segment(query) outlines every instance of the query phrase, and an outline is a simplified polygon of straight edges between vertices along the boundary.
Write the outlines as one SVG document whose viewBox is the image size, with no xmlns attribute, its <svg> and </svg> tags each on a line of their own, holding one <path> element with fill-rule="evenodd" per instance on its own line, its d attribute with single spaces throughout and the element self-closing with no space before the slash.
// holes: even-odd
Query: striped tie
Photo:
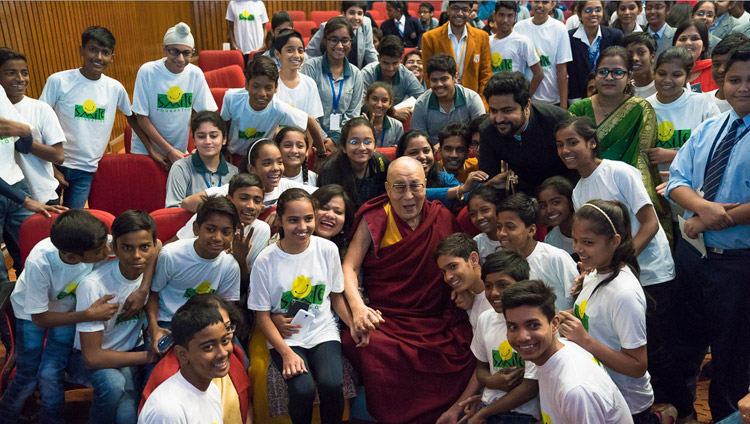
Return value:
<svg viewBox="0 0 750 424">
<path fill-rule="evenodd" d="M 736 119 L 732 124 L 727 134 L 720 143 L 716 149 L 712 158 L 709 159 L 709 164 L 707 168 L 703 184 L 704 198 L 709 201 L 713 201 L 716 195 L 726 168 L 733 148 L 738 140 L 737 133 L 739 125 L 743 123 L 743 119 Z"/>
</svg>

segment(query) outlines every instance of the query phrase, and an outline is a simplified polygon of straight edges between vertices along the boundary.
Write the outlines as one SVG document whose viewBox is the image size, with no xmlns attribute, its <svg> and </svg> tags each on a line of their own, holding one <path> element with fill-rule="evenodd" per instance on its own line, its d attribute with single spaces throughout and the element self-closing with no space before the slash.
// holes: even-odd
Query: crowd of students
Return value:
<svg viewBox="0 0 750 424">
<path fill-rule="evenodd" d="M 189 26 L 180 22 L 164 33 L 163 57 L 140 66 L 131 101 L 122 84 L 104 74 L 115 54 L 115 36 L 103 26 L 88 27 L 81 36 L 82 67 L 49 75 L 39 100 L 27 97 L 30 63 L 22 52 L 0 47 L 0 223 L 3 240 L 19 273 L 10 299 L 16 319 L 16 373 L 0 399 L 0 422 L 17 422 L 28 397 L 39 388 L 42 422 L 63 422 L 65 380 L 93 388 L 90 422 L 264 422 L 287 412 L 293 423 L 310 423 L 317 398 L 322 423 L 342 422 L 349 383 L 364 385 L 370 409 L 352 407 L 353 418 L 383 422 L 494 423 L 695 423 L 695 381 L 708 348 L 712 355 L 709 403 L 714 422 L 732 416 L 750 424 L 750 299 L 747 265 L 750 255 L 750 16 L 738 2 L 617 1 L 563 2 L 573 10 L 566 23 L 558 2 L 445 1 L 438 20 L 432 2 L 419 4 L 419 17 L 410 16 L 407 2 L 388 0 L 380 29 L 363 1 L 342 1 L 341 15 L 321 24 L 307 45 L 286 11 L 271 16 L 272 30 L 266 34 L 267 11 L 261 1 L 231 1 L 226 11 L 230 47 L 245 54 L 245 88 L 228 89 L 219 112 L 202 71 L 191 63 L 196 46 Z M 448 338 L 439 348 L 476 359 L 468 373 L 456 363 L 457 382 L 419 416 L 410 416 L 396 403 L 385 413 L 378 399 L 389 387 L 372 388 L 368 364 L 345 348 L 348 340 L 365 353 L 370 343 L 384 342 L 377 332 L 409 329 L 407 320 L 384 324 L 393 312 L 370 307 L 370 297 L 382 302 L 384 281 L 361 267 L 365 256 L 397 243 L 428 216 L 447 210 L 464 219 L 464 231 L 451 234 L 424 253 L 420 265 L 441 273 L 451 295 L 426 312 L 438 317 L 457 307 L 472 331 L 471 342 Z M 134 209 L 117 216 L 110 227 L 84 210 L 93 178 L 108 143 L 118 109 L 133 129 L 132 153 L 147 155 L 169 172 L 164 207 L 181 207 L 196 214 L 172 240 L 160 243 L 152 216 Z M 48 237 L 37 244 L 21 266 L 18 229 L 34 213 L 58 213 Z M 382 208 L 388 218 L 376 231 L 364 216 Z M 395 180 L 410 162 L 423 180 Z M 264 415 L 279 393 L 285 404 Z M 400 391 L 411 382 L 387 377 Z M 427 205 L 393 202 L 411 196 Z M 7 269 L 0 266 L 0 282 L 9 283 Z M 190 133 L 196 150 L 187 152 Z"/>
</svg>

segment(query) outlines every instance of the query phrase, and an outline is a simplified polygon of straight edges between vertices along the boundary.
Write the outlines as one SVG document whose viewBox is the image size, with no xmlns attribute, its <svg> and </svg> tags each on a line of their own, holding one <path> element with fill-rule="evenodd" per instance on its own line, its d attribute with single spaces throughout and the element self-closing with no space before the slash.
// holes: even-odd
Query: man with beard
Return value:
<svg viewBox="0 0 750 424">
<path fill-rule="evenodd" d="M 567 177 L 572 182 L 577 181 L 578 176 L 568 170 L 557 154 L 554 131 L 557 123 L 569 115 L 561 108 L 530 100 L 528 80 L 519 72 L 504 72 L 494 75 L 485 87 L 483 93 L 489 104 L 489 120 L 484 123 L 480 129 L 480 143 L 479 168 L 494 179 L 504 179 L 505 175 L 501 173 L 501 161 L 505 161 L 518 176 L 518 190 L 533 196 L 538 185 L 548 177 L 559 175 Z"/>
</svg>

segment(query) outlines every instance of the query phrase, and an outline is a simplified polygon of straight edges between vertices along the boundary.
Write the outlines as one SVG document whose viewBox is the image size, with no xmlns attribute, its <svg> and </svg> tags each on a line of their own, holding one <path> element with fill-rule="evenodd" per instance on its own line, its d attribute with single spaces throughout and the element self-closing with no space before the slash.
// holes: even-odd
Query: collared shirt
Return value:
<svg viewBox="0 0 750 424">
<path fill-rule="evenodd" d="M 705 121 L 694 130 L 689 140 L 681 147 L 670 168 L 670 178 L 666 192 L 667 197 L 671 202 L 670 193 L 674 188 L 685 186 L 697 191 L 702 189 L 708 160 L 711 153 L 729 131 L 733 122 L 741 117 L 732 109 Z M 745 134 L 734 146 L 714 201 L 718 203 L 750 203 L 750 169 L 747 165 L 750 161 L 750 134 Z M 730 228 L 720 231 L 708 231 L 704 233 L 704 239 L 707 246 L 728 250 L 750 248 L 750 226 L 744 225 Z M 741 135 L 750 125 L 750 115 L 743 117 L 743 123 L 738 127 L 737 134 Z M 687 209 L 684 215 L 686 220 L 695 214 Z"/>
<path fill-rule="evenodd" d="M 453 104 L 448 112 L 441 107 L 436 95 L 429 89 L 418 98 L 413 111 L 411 126 L 412 129 L 420 129 L 425 131 L 430 135 L 429 140 L 432 145 L 438 143 L 438 133 L 441 128 L 448 123 L 456 121 L 462 121 L 467 122 L 485 113 L 484 105 L 480 96 L 475 92 L 457 84 L 455 87 L 455 95 Z"/>
<path fill-rule="evenodd" d="M 654 32 L 649 25 L 648 30 L 649 35 L 653 36 L 655 34 L 659 36 L 659 41 L 664 35 L 664 33 L 667 27 L 666 21 L 661 28 L 658 31 Z"/>
<path fill-rule="evenodd" d="M 171 167 L 168 178 L 165 204 L 165 208 L 178 207 L 184 198 L 212 187 L 228 185 L 231 178 L 238 173 L 238 168 L 231 164 L 227 163 L 220 154 L 220 162 L 215 172 L 208 170 L 205 165 L 199 154 L 195 153 L 188 157 L 179 160 Z"/>
<path fill-rule="evenodd" d="M 595 64 L 597 59 L 599 55 L 599 51 L 602 35 L 600 25 L 597 29 L 597 34 L 595 38 L 593 43 L 590 43 L 587 35 L 583 26 L 581 24 L 573 35 L 573 37 L 578 39 L 588 46 L 589 54 L 592 64 Z"/>
<path fill-rule="evenodd" d="M 419 82 L 412 72 L 407 69 L 403 64 L 399 64 L 398 70 L 394 76 L 391 83 L 394 93 L 394 97 L 393 102 L 394 106 L 398 104 L 406 98 L 411 97 L 417 98 L 424 93 L 425 89 L 423 85 Z M 369 87 L 369 85 L 376 81 L 383 81 L 383 78 L 380 65 L 377 61 L 366 66 L 361 70 L 363 83 L 365 87 Z"/>
<path fill-rule="evenodd" d="M 386 115 L 381 130 L 375 134 L 375 141 L 376 147 L 395 147 L 404 133 L 403 126 L 399 120 Z"/>
<path fill-rule="evenodd" d="M 716 18 L 713 24 L 710 26 L 709 31 L 713 31 L 714 29 L 718 27 L 718 26 L 725 17 L 727 16 L 728 12 L 727 12 L 722 15 L 717 17 Z"/>
<path fill-rule="evenodd" d="M 513 135 L 514 139 L 519 142 L 523 141 L 522 140 L 523 133 L 525 132 L 528 127 L 529 123 L 529 119 L 528 118 L 523 128 L 520 133 L 516 134 Z"/>
<path fill-rule="evenodd" d="M 401 18 L 397 20 L 398 19 L 394 19 L 396 26 L 400 33 L 402 38 L 403 38 L 403 33 L 405 29 L 406 15 L 402 14 Z"/>
<path fill-rule="evenodd" d="M 464 67 L 468 37 L 468 30 L 464 24 L 463 32 L 459 40 L 449 28 L 448 32 L 448 36 L 452 44 L 454 55 L 457 65 L 459 82 L 461 79 Z"/>
</svg>

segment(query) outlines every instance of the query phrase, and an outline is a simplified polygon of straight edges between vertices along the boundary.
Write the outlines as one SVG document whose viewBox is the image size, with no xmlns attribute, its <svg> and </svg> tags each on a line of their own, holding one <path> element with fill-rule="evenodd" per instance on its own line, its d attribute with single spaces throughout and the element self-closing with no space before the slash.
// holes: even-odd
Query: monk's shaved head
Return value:
<svg viewBox="0 0 750 424">
<path fill-rule="evenodd" d="M 422 164 L 414 158 L 404 156 L 397 159 L 390 164 L 388 169 L 386 185 L 386 191 L 393 210 L 397 215 L 414 229 L 419 224 L 423 205 L 425 200 L 426 179 Z"/>
<path fill-rule="evenodd" d="M 393 181 L 401 176 L 409 175 L 424 181 L 425 177 L 424 170 L 421 163 L 415 159 L 407 156 L 402 156 L 390 163 L 387 173 L 387 180 L 393 183 L 396 181 Z"/>
</svg>

